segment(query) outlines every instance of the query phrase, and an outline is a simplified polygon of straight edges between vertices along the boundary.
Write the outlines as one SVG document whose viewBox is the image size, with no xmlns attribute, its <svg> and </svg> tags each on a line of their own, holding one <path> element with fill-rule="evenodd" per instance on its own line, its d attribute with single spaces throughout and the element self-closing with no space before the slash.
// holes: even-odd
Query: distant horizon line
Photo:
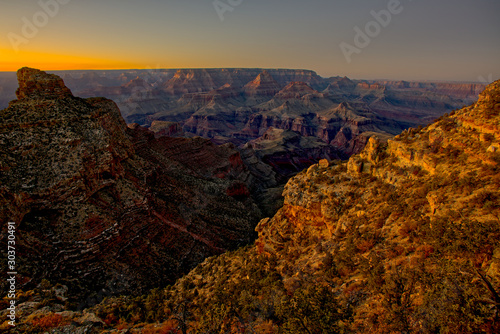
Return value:
<svg viewBox="0 0 500 334">
<path fill-rule="evenodd" d="M 96 72 L 117 71 L 115 72 L 124 71 L 148 71 L 155 72 L 153 71 L 192 70 L 266 70 L 282 70 L 305 71 L 312 72 L 324 79 L 335 78 L 335 77 L 346 78 L 354 80 L 372 81 L 413 82 L 450 83 L 470 83 L 488 85 L 489 83 L 479 81 L 467 80 L 428 79 L 400 79 L 378 78 L 371 79 L 356 77 L 352 77 L 345 75 L 323 76 L 317 72 L 319 71 L 302 68 L 292 68 L 252 67 L 188 67 L 184 68 L 141 68 L 99 69 L 75 69 L 55 70 L 36 68 L 42 71 L 54 73 L 59 72 Z M 25 67 L 32 68 L 36 67 L 24 66 L 14 71 L 4 71 L 0 70 L 0 73 L 17 73 L 18 70 Z M 495 79 L 491 82 L 497 81 Z"/>
</svg>

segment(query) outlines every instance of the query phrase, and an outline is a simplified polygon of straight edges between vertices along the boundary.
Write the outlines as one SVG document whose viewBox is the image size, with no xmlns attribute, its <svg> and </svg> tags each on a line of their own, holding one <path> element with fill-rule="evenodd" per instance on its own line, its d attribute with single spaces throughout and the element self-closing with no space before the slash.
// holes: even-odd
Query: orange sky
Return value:
<svg viewBox="0 0 500 334">
<path fill-rule="evenodd" d="M 86 69 L 113 69 L 136 68 L 141 68 L 140 64 L 132 62 L 119 62 L 107 59 L 76 56 L 72 55 L 58 54 L 43 52 L 28 51 L 16 52 L 14 50 L 2 48 L 0 51 L 1 62 L 0 60 L 0 71 L 16 71 L 20 68 L 25 66 L 47 70 L 63 70 Z"/>
</svg>

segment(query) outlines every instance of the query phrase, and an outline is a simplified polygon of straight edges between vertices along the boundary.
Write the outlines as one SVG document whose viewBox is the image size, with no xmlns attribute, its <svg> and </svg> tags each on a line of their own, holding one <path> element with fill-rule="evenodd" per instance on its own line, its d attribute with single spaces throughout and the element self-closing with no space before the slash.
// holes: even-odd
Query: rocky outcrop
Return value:
<svg viewBox="0 0 500 334">
<path fill-rule="evenodd" d="M 268 71 L 264 71 L 258 75 L 254 80 L 247 84 L 243 88 L 245 95 L 256 97 L 254 96 L 264 97 L 269 96 L 273 96 L 278 93 L 281 87 L 279 85 L 269 73 Z"/>
<path fill-rule="evenodd" d="M 150 127 L 149 126 L 149 130 L 155 133 L 155 136 L 159 137 L 163 136 L 172 137 L 184 137 L 185 134 L 182 128 L 182 127 L 179 123 L 171 122 L 153 121 Z"/>
<path fill-rule="evenodd" d="M 215 89 L 221 86 L 217 84 L 211 74 L 212 71 L 208 70 L 178 70 L 172 79 L 165 83 L 163 90 L 168 94 L 173 95 L 180 95 L 188 93 L 207 92 Z"/>
<path fill-rule="evenodd" d="M 293 99 L 300 99 L 305 97 L 309 97 L 324 98 L 325 96 L 317 91 L 313 89 L 303 82 L 292 82 L 276 94 L 275 98 L 280 99 L 286 100 Z"/>
<path fill-rule="evenodd" d="M 63 81 L 60 77 L 40 72 L 34 69 L 26 68 L 22 68 L 17 74 L 19 85 L 16 95 L 19 100 L 26 99 L 42 99 L 47 100 L 59 98 L 72 97 L 72 93 L 65 85 Z"/>
<path fill-rule="evenodd" d="M 226 83 L 222 86 L 208 93 L 214 95 L 219 95 L 221 99 L 235 98 L 241 95 L 241 93 L 239 89 L 231 84 Z"/>
<path fill-rule="evenodd" d="M 36 286 L 43 278 L 68 285 L 72 303 L 90 291 L 96 291 L 112 283 L 115 293 L 139 293 L 171 282 L 208 256 L 251 242 L 255 225 L 261 214 L 249 193 L 246 181 L 250 176 L 238 152 L 232 146 L 217 146 L 205 139 L 155 137 L 154 133 L 137 125 L 126 126 L 117 107 L 112 101 L 102 98 L 79 99 L 73 96 L 59 77 L 26 67 L 18 72 L 19 83 L 18 100 L 10 102 L 10 107 L 0 112 L 0 220 L 16 222 L 19 288 L 26 289 Z M 7 225 L 3 224 L 0 242 L 6 250 Z"/>
<path fill-rule="evenodd" d="M 136 89 L 142 89 L 146 90 L 152 87 L 151 86 L 151 85 L 143 79 L 138 76 L 138 77 L 130 81 L 126 84 L 123 87 L 128 90 L 132 91 Z"/>
</svg>

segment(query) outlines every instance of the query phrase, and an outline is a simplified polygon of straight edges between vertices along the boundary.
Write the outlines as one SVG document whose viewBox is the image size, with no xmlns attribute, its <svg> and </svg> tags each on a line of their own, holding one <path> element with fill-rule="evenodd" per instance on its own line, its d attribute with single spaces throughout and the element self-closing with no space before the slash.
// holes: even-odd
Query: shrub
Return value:
<svg viewBox="0 0 500 334">
<path fill-rule="evenodd" d="M 57 314 L 51 313 L 47 315 L 33 320 L 32 323 L 33 328 L 37 328 L 39 330 L 45 330 L 61 326 L 64 322 L 63 317 L 59 314 Z"/>
<path fill-rule="evenodd" d="M 348 322 L 351 318 L 350 308 L 340 304 L 335 294 L 326 287 L 313 285 L 309 285 L 295 291 L 294 295 L 290 298 L 284 298 L 278 308 L 277 315 L 280 320 L 283 324 L 282 328 L 288 333 L 335 333 L 340 332 L 340 324 Z"/>
<path fill-rule="evenodd" d="M 420 246 L 416 249 L 416 252 L 424 258 L 425 258 L 429 257 L 433 252 L 434 254 L 434 247 L 430 245 L 425 244 Z"/>
<path fill-rule="evenodd" d="M 361 240 L 357 246 L 358 250 L 363 253 L 364 253 L 372 249 L 376 242 L 376 241 L 372 239 L 369 239 L 365 240 Z"/>
<path fill-rule="evenodd" d="M 141 333 L 146 334 L 181 334 L 181 332 L 178 328 L 178 323 L 174 320 L 169 320 L 158 327 L 150 325 L 147 326 L 141 330 Z"/>
</svg>

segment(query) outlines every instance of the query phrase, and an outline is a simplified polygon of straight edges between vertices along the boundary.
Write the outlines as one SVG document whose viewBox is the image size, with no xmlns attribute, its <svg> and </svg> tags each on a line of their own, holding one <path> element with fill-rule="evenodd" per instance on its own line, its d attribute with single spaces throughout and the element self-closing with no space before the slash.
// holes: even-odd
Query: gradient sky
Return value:
<svg viewBox="0 0 500 334">
<path fill-rule="evenodd" d="M 384 10 L 392 0 L 220 0 L 220 3 L 241 3 L 223 14 L 224 21 L 220 19 L 212 0 L 0 0 L 0 71 L 14 71 L 23 66 L 36 67 L 45 70 L 76 69 L 175 68 L 222 67 L 299 68 L 315 70 L 324 77 L 337 75 L 368 79 L 380 78 L 414 80 L 489 81 L 500 78 L 500 0 L 401 0 L 402 13 L 392 16 L 390 23 L 371 39 L 370 45 L 360 49 L 360 54 L 352 54 L 352 61 L 348 63 L 339 45 L 343 42 L 354 45 L 355 26 L 364 30 L 367 23 L 374 20 L 370 12 Z M 44 15 L 41 3 L 55 3 L 62 2 L 54 16 Z M 15 51 L 11 40 L 14 36 L 23 40 Z M 27 23 L 40 25 L 35 32 L 26 28 Z"/>
</svg>

